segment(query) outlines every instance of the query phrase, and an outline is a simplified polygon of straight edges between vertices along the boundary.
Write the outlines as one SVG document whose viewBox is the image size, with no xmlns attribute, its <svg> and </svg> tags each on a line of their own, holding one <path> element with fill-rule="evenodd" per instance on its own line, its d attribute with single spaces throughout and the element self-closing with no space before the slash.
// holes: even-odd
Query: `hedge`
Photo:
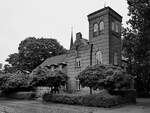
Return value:
<svg viewBox="0 0 150 113">
<path fill-rule="evenodd" d="M 89 95 L 73 95 L 57 94 L 47 94 L 43 95 L 43 101 L 50 102 L 61 103 L 66 104 L 77 105 L 81 105 L 97 107 L 106 107 L 106 108 L 118 105 L 125 104 L 135 103 L 136 102 L 135 91 L 131 90 L 133 91 L 127 91 L 128 93 L 128 95 L 121 96 L 117 95 L 111 95 L 105 90 L 97 94 Z"/>
<path fill-rule="evenodd" d="M 36 95 L 36 94 L 37 93 L 33 92 L 29 91 L 31 92 L 19 92 L 11 93 L 8 95 L 4 95 L 7 97 L 13 99 L 20 99 L 23 100 L 21 99 L 29 100 L 34 99 Z"/>
</svg>

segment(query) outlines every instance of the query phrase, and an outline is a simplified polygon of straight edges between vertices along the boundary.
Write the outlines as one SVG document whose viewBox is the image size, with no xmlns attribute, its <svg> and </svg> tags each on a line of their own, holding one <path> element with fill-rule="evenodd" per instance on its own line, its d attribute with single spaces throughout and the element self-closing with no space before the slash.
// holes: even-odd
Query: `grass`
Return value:
<svg viewBox="0 0 150 113">
<path fill-rule="evenodd" d="M 150 99 L 141 99 L 139 102 L 139 99 L 136 105 L 128 105 L 120 107 L 114 108 L 101 108 L 93 107 L 77 106 L 61 104 L 48 103 L 44 103 L 37 101 L 16 100 L 9 100 L 1 99 L 0 104 L 0 113 L 2 113 L 3 107 L 5 107 L 8 112 L 11 113 L 149 113 L 150 109 Z"/>
</svg>

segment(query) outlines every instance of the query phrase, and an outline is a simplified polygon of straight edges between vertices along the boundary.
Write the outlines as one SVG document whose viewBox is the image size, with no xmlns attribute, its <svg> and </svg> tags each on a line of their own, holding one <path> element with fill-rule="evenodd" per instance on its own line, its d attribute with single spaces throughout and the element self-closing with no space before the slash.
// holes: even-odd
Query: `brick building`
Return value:
<svg viewBox="0 0 150 113">
<path fill-rule="evenodd" d="M 83 38 L 81 33 L 80 32 L 76 34 L 76 39 L 73 43 L 73 37 L 71 36 L 70 50 L 67 54 L 53 57 L 49 58 L 43 62 L 40 66 L 43 67 L 47 67 L 51 70 L 53 71 L 53 70 L 57 69 L 61 70 L 69 76 L 69 88 L 74 90 L 78 90 L 79 86 L 79 82 L 75 78 L 78 74 L 80 72 L 88 66 L 91 65 L 100 64 L 98 63 L 107 64 L 117 65 L 121 66 L 121 26 L 122 18 L 119 14 L 109 7 L 105 7 L 105 8 L 99 10 L 88 15 L 89 27 L 89 40 Z"/>
</svg>

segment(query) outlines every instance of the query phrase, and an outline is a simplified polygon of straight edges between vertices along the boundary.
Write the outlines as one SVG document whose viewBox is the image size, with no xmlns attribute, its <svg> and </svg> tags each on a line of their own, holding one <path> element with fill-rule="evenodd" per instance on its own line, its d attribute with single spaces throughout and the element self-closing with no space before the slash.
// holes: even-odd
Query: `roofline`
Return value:
<svg viewBox="0 0 150 113">
<path fill-rule="evenodd" d="M 100 12 L 101 12 L 107 9 L 111 10 L 121 18 L 123 17 L 114 10 L 108 6 L 106 7 L 105 7 L 92 13 L 86 16 L 88 17 Z"/>
</svg>

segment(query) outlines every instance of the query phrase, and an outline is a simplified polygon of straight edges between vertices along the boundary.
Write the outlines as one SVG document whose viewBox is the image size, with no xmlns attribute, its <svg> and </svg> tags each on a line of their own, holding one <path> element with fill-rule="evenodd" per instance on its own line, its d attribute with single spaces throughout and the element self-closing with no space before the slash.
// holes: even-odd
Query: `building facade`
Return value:
<svg viewBox="0 0 150 113">
<path fill-rule="evenodd" d="M 121 66 L 121 26 L 122 18 L 119 14 L 109 7 L 105 7 L 105 8 L 99 10 L 88 15 L 89 27 L 89 40 L 83 38 L 81 33 L 80 32 L 76 34 L 76 40 L 73 42 L 72 36 L 71 39 L 70 49 L 67 54 L 63 55 L 61 55 L 49 58 L 43 62 L 40 66 L 49 68 L 52 71 L 56 69 L 60 70 L 67 74 L 69 77 L 68 85 L 69 89 L 78 90 L 79 88 L 79 82 L 80 81 L 76 80 L 76 76 L 89 65 L 102 64 L 109 64 Z"/>
</svg>

